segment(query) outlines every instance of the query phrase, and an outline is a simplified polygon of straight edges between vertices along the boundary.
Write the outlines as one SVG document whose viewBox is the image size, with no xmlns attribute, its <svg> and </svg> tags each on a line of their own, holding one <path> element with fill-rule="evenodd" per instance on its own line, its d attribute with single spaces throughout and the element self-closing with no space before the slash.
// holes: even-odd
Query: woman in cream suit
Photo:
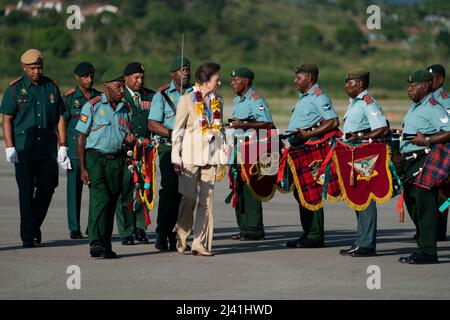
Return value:
<svg viewBox="0 0 450 320">
<path fill-rule="evenodd" d="M 196 71 L 196 83 L 192 92 L 184 95 L 180 98 L 177 106 L 176 119 L 172 134 L 172 161 L 175 171 L 179 176 L 179 191 L 182 195 L 177 223 L 175 229 L 178 238 L 177 247 L 178 252 L 183 253 L 188 250 L 187 239 L 193 229 L 192 255 L 212 256 L 211 248 L 213 233 L 213 198 L 214 186 L 218 176 L 222 173 L 223 166 L 226 162 L 224 144 L 224 138 L 222 132 L 222 119 L 223 99 L 215 92 L 220 85 L 220 65 L 211 62 L 202 64 Z M 193 214 L 197 203 L 197 208 L 195 220 L 195 225 Z"/>
</svg>

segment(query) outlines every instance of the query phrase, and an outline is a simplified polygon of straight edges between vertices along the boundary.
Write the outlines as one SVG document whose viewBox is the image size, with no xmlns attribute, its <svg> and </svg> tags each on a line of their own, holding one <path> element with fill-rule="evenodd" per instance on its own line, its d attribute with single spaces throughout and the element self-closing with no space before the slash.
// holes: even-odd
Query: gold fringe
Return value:
<svg viewBox="0 0 450 320">
<path fill-rule="evenodd" d="M 219 181 L 223 180 L 223 179 L 226 175 L 226 165 L 218 165 L 217 168 L 219 168 L 220 171 L 218 175 L 216 172 L 215 181 L 215 182 L 219 182 Z"/>
<path fill-rule="evenodd" d="M 242 164 L 240 164 L 241 168 L 241 172 L 242 172 L 244 176 L 246 181 L 245 182 L 250 191 L 250 192 L 255 199 L 262 202 L 267 202 L 271 200 L 273 198 L 276 191 L 277 190 L 283 193 L 284 193 L 281 187 L 275 184 L 273 186 L 271 192 L 268 196 L 264 197 L 260 196 L 261 195 L 256 194 L 249 181 L 250 181 L 245 170 L 245 166 Z"/>
</svg>

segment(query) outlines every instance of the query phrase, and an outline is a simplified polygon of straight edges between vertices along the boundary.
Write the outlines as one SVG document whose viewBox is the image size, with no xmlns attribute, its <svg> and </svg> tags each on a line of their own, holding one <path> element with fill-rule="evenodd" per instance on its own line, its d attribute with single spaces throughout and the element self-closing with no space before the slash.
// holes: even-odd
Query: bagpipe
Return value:
<svg viewBox="0 0 450 320">
<path fill-rule="evenodd" d="M 442 210 L 450 206 L 450 178 L 450 143 L 446 145 L 436 145 L 431 148 L 404 155 L 400 153 L 400 141 L 414 139 L 416 134 L 405 134 L 400 130 L 393 129 L 390 136 L 379 138 L 367 138 L 359 137 L 348 142 L 339 130 L 332 131 L 319 138 L 313 138 L 299 145 L 293 144 L 286 146 L 282 141 L 294 137 L 296 132 L 275 133 L 276 130 L 267 131 L 267 134 L 248 134 L 237 139 L 234 150 L 229 172 L 230 187 L 232 191 L 226 199 L 227 204 L 233 200 L 233 206 L 237 205 L 238 184 L 240 180 L 245 183 L 254 197 L 260 201 L 268 201 L 272 199 L 276 190 L 285 193 L 296 191 L 299 204 L 308 209 L 315 211 L 322 207 L 326 199 L 336 203 L 343 199 L 351 209 L 360 211 L 366 209 L 373 200 L 381 205 L 400 194 L 397 209 L 400 223 L 404 221 L 404 215 L 402 191 L 404 184 L 409 182 L 429 188 L 440 186 L 441 194 L 447 201 L 441 206 Z M 423 168 L 407 177 L 401 174 L 405 162 L 427 155 Z"/>
<path fill-rule="evenodd" d="M 326 193 L 330 201 L 338 202 L 341 198 L 341 194 L 335 165 L 333 163 L 327 170 L 327 174 L 319 172 L 324 160 L 329 153 L 334 143 L 334 141 L 342 136 L 342 132 L 338 130 L 334 130 L 319 138 L 312 138 L 301 144 L 292 144 L 284 149 L 282 158 L 279 169 L 277 182 L 283 187 L 283 190 L 295 190 L 298 196 L 296 198 L 301 206 L 313 211 L 317 210 L 323 207 L 325 200 L 323 196 L 324 187 L 327 186 Z M 281 138 L 286 139 L 293 137 L 295 132 L 280 135 Z"/>
<path fill-rule="evenodd" d="M 278 134 L 277 130 L 260 130 L 259 132 L 247 130 L 242 134 L 235 137 L 233 154 L 229 162 L 229 179 L 231 192 L 225 200 L 226 204 L 231 202 L 236 208 L 240 182 L 245 183 L 255 199 L 265 202 L 271 200 L 277 190 L 283 193 L 288 193 L 296 189 L 300 196 L 299 198 L 302 205 L 312 210 L 316 210 L 323 206 L 322 193 L 323 181 L 316 182 L 316 175 L 317 171 L 330 148 L 329 142 L 332 137 L 338 137 L 343 134 L 339 131 L 334 131 L 319 139 L 311 139 L 302 146 L 293 146 L 285 147 L 283 140 L 293 136 L 295 132 Z M 338 200 L 340 194 L 336 176 L 333 171 L 328 198 Z"/>
<path fill-rule="evenodd" d="M 139 138 L 137 138 L 132 149 L 128 150 L 126 159 L 129 171 L 132 173 L 133 193 L 133 198 L 128 205 L 128 211 L 132 212 L 138 204 L 142 205 L 145 215 L 146 226 L 152 223 L 148 212 L 153 209 L 156 197 L 156 159 L 158 144 L 158 140 Z"/>
</svg>

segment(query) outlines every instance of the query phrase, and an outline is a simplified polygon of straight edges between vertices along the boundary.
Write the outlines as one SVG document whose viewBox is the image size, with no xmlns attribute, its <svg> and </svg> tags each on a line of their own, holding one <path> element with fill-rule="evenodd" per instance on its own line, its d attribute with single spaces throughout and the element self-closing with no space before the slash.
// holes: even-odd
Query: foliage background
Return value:
<svg viewBox="0 0 450 320">
<path fill-rule="evenodd" d="M 0 92 L 20 74 L 20 55 L 31 46 L 41 49 L 45 55 L 45 73 L 59 82 L 64 89 L 73 85 L 73 67 L 82 60 L 89 60 L 96 66 L 98 79 L 108 67 L 123 68 L 127 63 L 136 60 L 144 63 L 146 70 L 146 86 L 156 89 L 169 80 L 168 63 L 174 56 L 179 55 L 181 34 L 185 33 L 185 52 L 193 63 L 193 71 L 199 63 L 211 60 L 219 62 L 223 68 L 223 94 L 231 95 L 228 85 L 229 74 L 234 67 L 244 65 L 254 69 L 256 76 L 255 84 L 261 94 L 280 98 L 296 96 L 296 91 L 292 84 L 294 66 L 306 61 L 314 62 L 320 67 L 320 84 L 333 97 L 344 99 L 343 86 L 346 71 L 357 66 L 365 66 L 372 72 L 372 93 L 379 99 L 405 99 L 405 82 L 408 72 L 435 63 L 441 63 L 448 66 L 450 47 L 450 1 L 399 1 L 349 0 L 177 0 L 129 1 L 107 0 L 120 8 L 120 15 L 106 14 L 88 18 L 80 30 L 67 30 L 66 25 L 66 7 L 71 4 L 85 5 L 94 1 L 64 1 L 63 12 L 43 11 L 36 17 L 16 12 L 6 16 L 2 12 L 7 4 L 15 5 L 17 1 L 0 0 Z M 367 17 L 366 8 L 376 2 L 382 9 L 381 30 L 368 31 L 365 27 Z"/>
</svg>

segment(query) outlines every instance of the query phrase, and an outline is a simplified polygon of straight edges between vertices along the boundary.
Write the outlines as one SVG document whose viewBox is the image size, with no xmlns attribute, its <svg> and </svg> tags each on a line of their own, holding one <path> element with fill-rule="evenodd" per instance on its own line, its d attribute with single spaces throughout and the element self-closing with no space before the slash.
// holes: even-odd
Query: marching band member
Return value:
<svg viewBox="0 0 450 320">
<path fill-rule="evenodd" d="M 433 76 L 428 70 L 418 70 L 410 75 L 408 79 L 408 95 L 412 101 L 411 105 L 404 119 L 403 126 L 403 135 L 416 135 L 412 140 L 402 140 L 400 146 L 400 151 L 407 160 L 403 168 L 404 177 L 414 176 L 422 167 L 427 157 L 424 150 L 432 145 L 445 143 L 450 141 L 450 124 L 447 112 L 433 97 L 432 86 Z M 404 198 L 407 209 L 417 229 L 416 238 L 418 249 L 408 257 L 402 257 L 398 260 L 402 263 L 415 264 L 433 264 L 438 262 L 437 252 L 438 220 L 438 213 L 437 201 L 439 191 L 437 187 L 429 189 L 416 185 L 413 180 L 407 179 L 411 181 L 404 183 Z M 436 166 L 440 165 L 439 161 L 436 161 Z"/>
<path fill-rule="evenodd" d="M 344 134 L 347 140 L 351 142 L 360 139 L 378 138 L 386 136 L 390 134 L 389 126 L 380 106 L 368 93 L 370 74 L 366 69 L 360 68 L 356 68 L 347 73 L 345 88 L 345 92 L 350 98 L 348 108 L 344 117 Z M 355 210 L 357 218 L 357 237 L 354 243 L 349 249 L 340 250 L 340 255 L 348 255 L 352 257 L 367 257 L 376 255 L 377 210 L 375 201 L 372 200 L 369 206 L 364 210 Z"/>
<path fill-rule="evenodd" d="M 428 67 L 427 66 L 427 70 L 433 74 L 432 91 L 433 89 L 433 98 L 446 109 L 448 114 L 450 114 L 450 97 L 446 90 L 443 87 L 445 81 L 445 77 L 446 73 L 445 68 L 439 64 L 435 64 Z M 447 241 L 447 231 L 448 209 L 443 214 L 439 214 L 438 223 L 438 241 Z"/>
<path fill-rule="evenodd" d="M 235 129 L 241 129 L 245 131 L 248 129 L 272 129 L 273 125 L 272 118 L 267 102 L 255 90 L 253 86 L 254 74 L 252 70 L 244 67 L 240 67 L 232 71 L 231 75 L 232 79 L 231 84 L 232 89 L 236 96 L 234 101 L 231 127 Z M 264 232 L 262 203 L 255 198 L 251 193 L 246 183 L 242 181 L 241 177 L 238 173 L 236 184 L 238 197 L 235 212 L 237 222 L 240 232 L 231 236 L 232 239 L 244 241 L 249 240 L 253 241 L 264 239 Z"/>
<path fill-rule="evenodd" d="M 317 83 L 319 71 L 317 66 L 306 62 L 295 69 L 295 73 L 294 84 L 300 93 L 300 97 L 293 110 L 291 118 L 288 127 L 288 132 L 296 132 L 296 134 L 289 140 L 292 146 L 297 146 L 302 145 L 311 138 L 316 137 L 321 137 L 339 127 L 339 122 L 338 117 L 327 94 L 322 91 Z M 299 192 L 296 188 L 294 195 L 299 204 L 300 218 L 301 223 L 304 233 L 299 239 L 287 242 L 287 247 L 294 248 L 319 248 L 324 246 L 324 213 L 322 207 L 316 210 L 311 210 L 302 205 L 299 196 Z M 324 160 L 322 159 L 313 159 L 316 160 Z"/>
</svg>

